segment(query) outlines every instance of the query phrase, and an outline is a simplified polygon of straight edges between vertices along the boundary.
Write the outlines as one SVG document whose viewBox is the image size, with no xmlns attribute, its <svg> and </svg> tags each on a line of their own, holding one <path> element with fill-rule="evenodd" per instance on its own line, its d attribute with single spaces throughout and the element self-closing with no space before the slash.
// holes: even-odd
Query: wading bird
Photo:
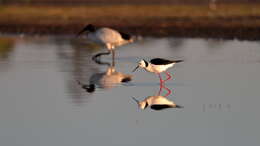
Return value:
<svg viewBox="0 0 260 146">
<path fill-rule="evenodd" d="M 133 38 L 131 35 L 115 30 L 110 28 L 104 27 L 99 28 L 91 24 L 89 24 L 83 28 L 84 29 L 80 31 L 77 36 L 80 36 L 83 32 L 87 32 L 87 38 L 91 41 L 95 43 L 99 44 L 106 47 L 108 50 L 110 55 L 111 51 L 113 59 L 115 54 L 114 50 L 115 48 L 116 47 L 129 43 L 133 42 Z M 97 55 L 96 57 L 98 57 Z"/>
<path fill-rule="evenodd" d="M 146 71 L 158 74 L 158 75 L 160 79 L 160 84 L 162 87 L 163 82 L 167 81 L 167 80 L 171 79 L 171 76 L 169 72 L 167 72 L 167 68 L 168 69 L 174 66 L 176 63 L 183 62 L 183 60 L 168 60 L 160 58 L 153 58 L 155 59 L 151 59 L 150 62 L 145 61 L 147 60 L 142 59 L 142 60 L 138 62 L 138 66 L 133 70 L 133 72 L 137 70 L 140 67 L 145 69 Z M 164 72 L 165 72 L 168 77 L 166 80 L 162 80 L 162 78 L 160 74 L 160 73 Z"/>
</svg>

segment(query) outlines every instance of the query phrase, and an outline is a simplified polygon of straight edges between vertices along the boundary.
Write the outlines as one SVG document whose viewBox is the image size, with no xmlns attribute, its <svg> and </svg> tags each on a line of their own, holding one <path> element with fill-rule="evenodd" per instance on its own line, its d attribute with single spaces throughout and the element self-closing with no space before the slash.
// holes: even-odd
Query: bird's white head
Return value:
<svg viewBox="0 0 260 146">
<path fill-rule="evenodd" d="M 137 70 L 139 67 L 144 68 L 148 67 L 148 62 L 145 60 L 143 59 L 138 62 L 138 66 L 133 70 L 133 72 Z"/>
<path fill-rule="evenodd" d="M 138 102 L 140 103 L 138 104 L 140 109 L 144 110 L 145 109 L 148 107 L 148 103 L 145 101 L 140 101 L 142 102 Z"/>
<path fill-rule="evenodd" d="M 147 108 L 148 106 L 148 104 L 146 100 L 142 101 L 138 101 L 137 99 L 133 97 L 133 100 L 136 101 L 137 105 L 138 103 L 139 108 L 143 110 Z"/>
<path fill-rule="evenodd" d="M 147 61 L 142 59 L 142 60 L 139 61 L 138 64 L 139 67 L 146 68 L 148 66 L 148 62 Z"/>
</svg>

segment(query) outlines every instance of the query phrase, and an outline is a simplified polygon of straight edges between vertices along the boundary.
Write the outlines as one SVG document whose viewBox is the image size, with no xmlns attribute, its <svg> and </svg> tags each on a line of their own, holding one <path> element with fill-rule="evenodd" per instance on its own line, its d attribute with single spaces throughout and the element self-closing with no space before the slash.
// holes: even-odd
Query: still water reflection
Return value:
<svg viewBox="0 0 260 146">
<path fill-rule="evenodd" d="M 144 99 L 145 100 L 139 101 L 135 98 L 133 98 L 137 103 L 140 109 L 145 109 L 149 106 L 151 109 L 156 110 L 163 110 L 169 108 L 180 108 L 182 107 L 178 105 L 172 101 L 167 98 L 163 96 L 157 95 L 153 96 L 149 96 Z"/>
<path fill-rule="evenodd" d="M 106 65 L 108 66 L 105 72 L 97 73 L 92 74 L 89 80 L 89 84 L 83 84 L 79 81 L 78 80 L 79 85 L 88 92 L 90 93 L 95 91 L 97 87 L 100 88 L 104 89 L 108 89 L 114 87 L 118 84 L 122 83 L 126 83 L 132 80 L 132 75 L 126 74 L 119 72 L 117 72 L 115 68 L 115 65 L 114 56 L 111 63 L 101 61 L 100 56 L 96 58 L 92 58 L 93 61 L 100 65 Z M 103 53 L 98 53 L 101 54 Z"/>
<path fill-rule="evenodd" d="M 168 98 L 166 97 L 168 96 L 173 92 L 163 84 L 165 83 L 161 84 L 160 85 L 160 89 L 157 95 L 149 96 L 144 99 L 145 100 L 140 101 L 134 97 L 133 98 L 133 99 L 137 104 L 139 108 L 144 110 L 145 109 L 148 107 L 149 107 L 154 110 L 162 110 L 170 108 L 182 108 L 182 106 L 178 105 L 174 102 L 172 101 Z M 163 97 L 161 94 L 162 88 L 163 90 L 164 88 L 167 92 Z"/>
<path fill-rule="evenodd" d="M 95 47 L 90 47 L 79 41 L 64 37 L 26 37 L 22 38 L 10 37 L 1 37 L 6 45 L 0 45 L 0 76 L 0 137 L 1 145 L 10 146 L 42 146 L 51 145 L 60 146 L 83 145 L 107 145 L 111 146 L 132 145 L 182 145 L 214 146 L 225 145 L 233 146 L 242 145 L 258 145 L 260 132 L 259 104 L 260 68 L 260 43 L 256 41 L 216 40 L 193 39 L 159 38 L 145 38 L 141 41 L 121 47 L 116 51 L 115 66 L 98 64 L 90 58 L 103 49 Z M 148 60 L 155 57 L 168 58 L 168 59 L 183 58 L 185 62 L 168 71 L 174 72 L 174 79 L 167 82 L 164 86 L 175 91 L 167 100 L 173 101 L 185 107 L 179 110 L 164 110 L 157 112 L 150 110 L 139 111 L 132 97 L 136 97 L 140 101 L 145 97 L 152 95 L 158 90 L 159 83 L 156 75 L 142 71 L 137 71 L 133 77 L 131 71 L 139 60 L 143 58 Z M 102 84 L 94 92 L 88 93 L 79 86 L 77 80 L 84 84 L 89 84 L 91 77 L 95 74 L 111 72 L 130 75 L 132 80 L 129 84 L 115 83 L 112 88 L 104 89 Z M 102 61 L 111 63 L 111 56 L 102 56 Z"/>
</svg>

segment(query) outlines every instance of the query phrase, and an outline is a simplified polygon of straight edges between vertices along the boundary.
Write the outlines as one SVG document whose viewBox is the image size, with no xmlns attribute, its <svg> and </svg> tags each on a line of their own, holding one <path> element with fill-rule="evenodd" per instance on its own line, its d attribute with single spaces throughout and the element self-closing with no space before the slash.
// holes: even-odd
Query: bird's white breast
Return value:
<svg viewBox="0 0 260 146">
<path fill-rule="evenodd" d="M 149 105 L 158 105 L 162 104 L 169 105 L 177 105 L 172 101 L 171 101 L 165 97 L 161 96 L 149 96 L 146 100 L 146 101 L 148 104 Z"/>
<path fill-rule="evenodd" d="M 174 65 L 174 63 L 166 65 L 157 65 L 151 64 L 152 68 L 154 72 L 159 73 L 166 71 L 166 70 Z"/>
<path fill-rule="evenodd" d="M 100 28 L 102 29 L 98 29 L 96 32 L 96 37 L 100 39 L 100 41 L 102 41 L 104 43 L 108 43 L 112 44 L 123 41 L 122 37 L 121 37 L 120 33 L 119 33 L 116 31 L 112 29 L 108 28 Z"/>
</svg>

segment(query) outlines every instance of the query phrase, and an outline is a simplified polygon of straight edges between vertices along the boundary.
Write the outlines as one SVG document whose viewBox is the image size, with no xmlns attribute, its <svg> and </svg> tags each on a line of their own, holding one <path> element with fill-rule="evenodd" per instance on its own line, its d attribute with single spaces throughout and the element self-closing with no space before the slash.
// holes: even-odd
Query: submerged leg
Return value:
<svg viewBox="0 0 260 146">
<path fill-rule="evenodd" d="M 163 80 L 160 74 L 161 73 L 158 74 L 160 81 L 160 86 L 162 86 L 163 82 Z"/>
<path fill-rule="evenodd" d="M 158 75 L 160 79 L 160 88 L 158 94 L 159 96 L 161 94 L 162 86 L 163 86 L 162 83 L 162 79 L 160 74 L 158 74 Z"/>
<path fill-rule="evenodd" d="M 163 86 L 160 85 L 160 90 L 159 88 L 158 97 L 161 93 L 162 89 Z"/>
<path fill-rule="evenodd" d="M 115 50 L 110 51 L 112 52 L 112 65 L 114 68 L 115 64 Z"/>
</svg>

